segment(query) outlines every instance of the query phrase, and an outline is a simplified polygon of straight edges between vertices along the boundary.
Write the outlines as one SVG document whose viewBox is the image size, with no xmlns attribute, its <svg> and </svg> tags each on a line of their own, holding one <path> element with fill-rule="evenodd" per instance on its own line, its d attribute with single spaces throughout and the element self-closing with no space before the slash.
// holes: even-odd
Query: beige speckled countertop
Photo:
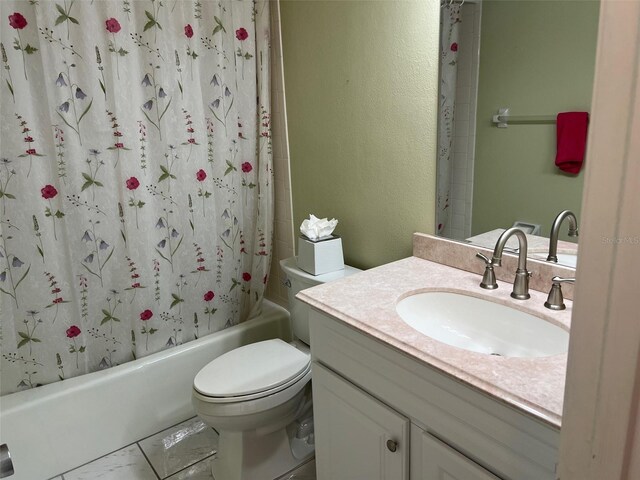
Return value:
<svg viewBox="0 0 640 480">
<path fill-rule="evenodd" d="M 497 290 L 483 290 L 478 285 L 482 276 L 415 257 L 410 257 L 326 284 L 321 285 L 299 292 L 297 298 L 399 351 L 536 418 L 556 428 L 560 427 L 563 402 L 567 354 L 537 358 L 514 358 L 491 356 L 465 350 L 442 343 L 418 332 L 402 321 L 395 310 L 396 302 L 411 294 L 432 290 L 456 292 L 487 299 L 539 316 L 568 330 L 570 324 L 572 301 L 565 300 L 568 309 L 557 313 L 543 307 L 547 294 L 531 290 L 531 298 L 523 302 L 510 298 L 511 284 L 499 281 Z"/>
</svg>

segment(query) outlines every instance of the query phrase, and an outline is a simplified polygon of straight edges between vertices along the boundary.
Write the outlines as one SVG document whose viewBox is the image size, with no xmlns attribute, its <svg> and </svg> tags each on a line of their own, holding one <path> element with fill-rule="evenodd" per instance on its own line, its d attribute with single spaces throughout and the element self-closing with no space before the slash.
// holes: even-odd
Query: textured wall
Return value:
<svg viewBox="0 0 640 480">
<path fill-rule="evenodd" d="M 483 1 L 477 124 L 477 133 L 472 232 L 476 234 L 496 228 L 510 226 L 518 219 L 544 225 L 542 234 L 548 235 L 555 215 L 567 207 L 579 215 L 584 173 L 575 176 L 563 173 L 555 167 L 556 139 L 555 125 L 513 125 L 501 130 L 491 124 L 491 118 L 499 107 L 510 107 L 512 115 L 550 115 L 565 111 L 586 111 L 590 110 L 595 60 L 599 5 L 598 1 Z"/>
<path fill-rule="evenodd" d="M 338 218 L 340 222 L 337 232 L 343 237 L 346 263 L 362 268 L 368 268 L 411 255 L 411 238 L 414 231 L 430 233 L 434 231 L 438 58 L 439 1 L 281 1 L 281 15 L 292 183 L 294 231 L 309 213 Z"/>
</svg>

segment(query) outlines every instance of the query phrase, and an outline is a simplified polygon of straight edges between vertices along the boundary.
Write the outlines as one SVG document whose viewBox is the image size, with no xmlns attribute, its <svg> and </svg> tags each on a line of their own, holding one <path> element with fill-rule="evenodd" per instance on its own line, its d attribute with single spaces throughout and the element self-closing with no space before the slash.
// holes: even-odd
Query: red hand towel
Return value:
<svg viewBox="0 0 640 480">
<path fill-rule="evenodd" d="M 586 146 L 589 115 L 587 112 L 564 112 L 557 115 L 557 152 L 555 161 L 555 165 L 560 169 L 566 172 L 574 174 L 578 174 L 582 166 L 584 159 Z"/>
</svg>

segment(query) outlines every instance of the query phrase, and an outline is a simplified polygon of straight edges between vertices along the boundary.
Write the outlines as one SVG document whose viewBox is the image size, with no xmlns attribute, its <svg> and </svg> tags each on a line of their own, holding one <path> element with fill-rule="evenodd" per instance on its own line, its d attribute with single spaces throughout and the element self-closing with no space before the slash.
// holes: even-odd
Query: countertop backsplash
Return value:
<svg viewBox="0 0 640 480">
<path fill-rule="evenodd" d="M 448 239 L 420 233 L 414 233 L 413 240 L 413 256 L 481 275 L 482 275 L 485 267 L 484 262 L 475 256 L 478 251 L 490 257 L 493 250 Z M 530 289 L 541 292 L 548 293 L 552 284 L 551 278 L 555 276 L 566 277 L 575 277 L 575 269 L 568 267 L 528 257 L 527 262 L 527 268 L 532 274 L 529 284 Z M 496 279 L 509 283 L 513 283 L 518 261 L 518 255 L 504 251 L 502 266 L 495 268 Z M 562 287 L 564 298 L 572 300 L 574 289 L 573 284 L 565 283 Z"/>
</svg>

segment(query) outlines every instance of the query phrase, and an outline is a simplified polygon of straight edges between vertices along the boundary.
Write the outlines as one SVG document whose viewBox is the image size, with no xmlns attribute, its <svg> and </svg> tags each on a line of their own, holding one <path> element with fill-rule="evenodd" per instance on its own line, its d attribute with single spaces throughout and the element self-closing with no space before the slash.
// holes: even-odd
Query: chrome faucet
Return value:
<svg viewBox="0 0 640 480">
<path fill-rule="evenodd" d="M 493 266 L 501 266 L 502 254 L 507 241 L 511 236 L 516 235 L 519 243 L 518 258 L 518 265 L 515 276 L 511 297 L 521 300 L 525 300 L 530 298 L 529 289 L 529 278 L 531 274 L 527 269 L 526 260 L 527 262 L 527 253 L 528 247 L 526 235 L 520 228 L 512 227 L 502 233 L 496 243 L 490 264 Z"/>
<path fill-rule="evenodd" d="M 564 210 L 557 215 L 553 223 L 551 231 L 547 261 L 558 263 L 557 252 L 558 238 L 561 225 L 565 218 L 568 218 L 569 226 L 568 235 L 571 237 L 578 237 L 578 223 L 575 214 L 569 210 Z"/>
<path fill-rule="evenodd" d="M 491 290 L 493 289 L 497 289 L 498 287 L 496 280 L 494 269 L 494 266 L 491 260 L 483 254 L 478 252 L 475 256 L 481 259 L 485 262 L 485 270 L 480 286 L 482 288 Z"/>
<path fill-rule="evenodd" d="M 552 310 L 564 310 L 566 307 L 564 303 L 564 299 L 561 287 L 561 284 L 565 282 L 575 283 L 575 277 L 571 278 L 562 278 L 558 276 L 554 276 L 552 279 L 552 287 L 549 292 L 547 300 L 544 304 L 545 307 Z"/>
</svg>

